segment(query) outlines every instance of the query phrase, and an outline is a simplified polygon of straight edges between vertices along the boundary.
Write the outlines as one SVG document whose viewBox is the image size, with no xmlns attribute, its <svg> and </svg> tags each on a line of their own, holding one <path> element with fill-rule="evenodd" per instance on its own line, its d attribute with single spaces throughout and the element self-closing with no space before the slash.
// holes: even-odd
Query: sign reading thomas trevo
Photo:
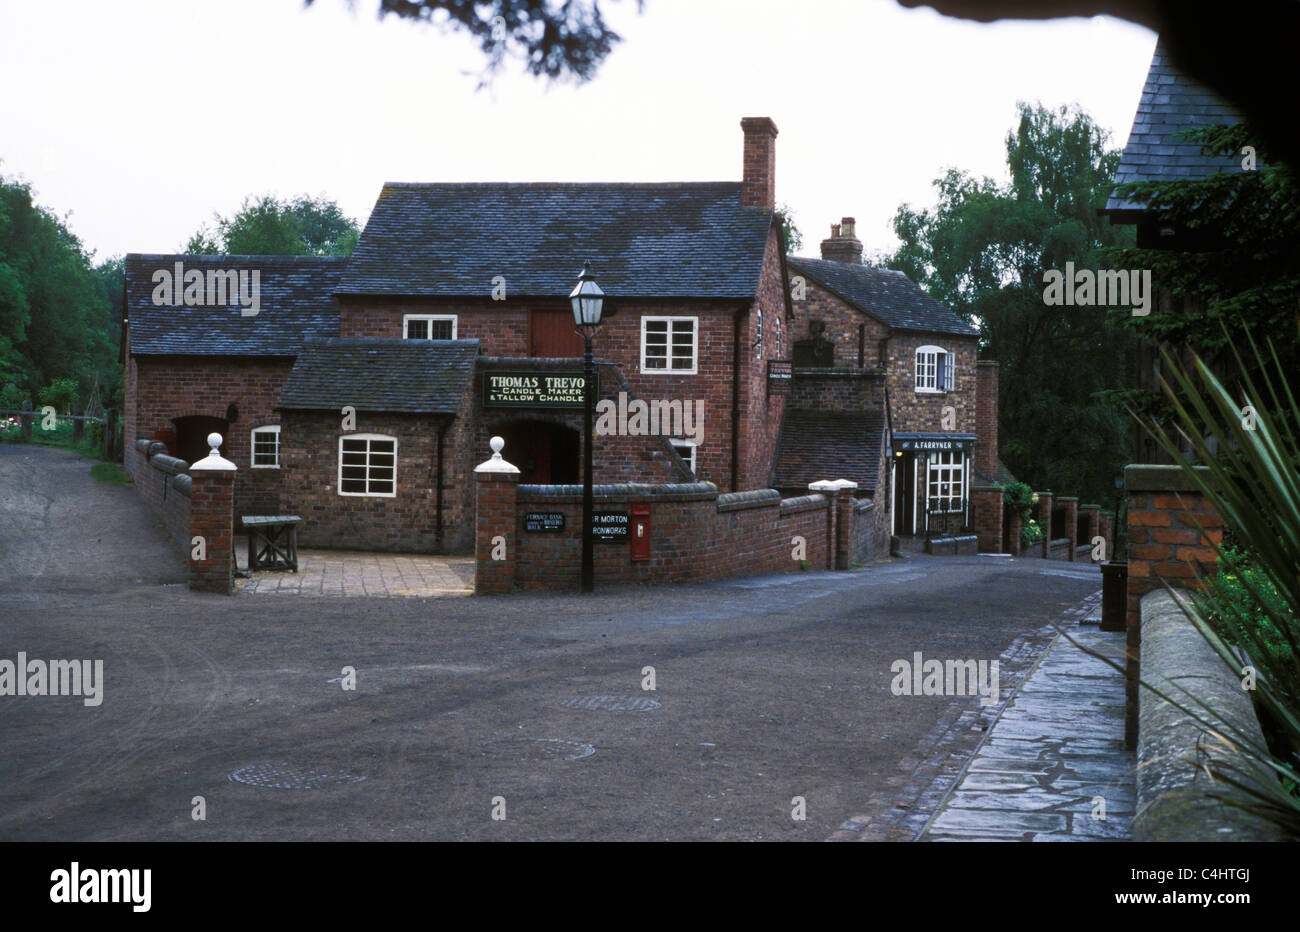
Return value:
<svg viewBox="0 0 1300 932">
<path fill-rule="evenodd" d="M 514 407 L 583 408 L 585 378 L 582 373 L 523 371 L 490 371 L 484 373 L 484 405 L 491 407 Z"/>
</svg>

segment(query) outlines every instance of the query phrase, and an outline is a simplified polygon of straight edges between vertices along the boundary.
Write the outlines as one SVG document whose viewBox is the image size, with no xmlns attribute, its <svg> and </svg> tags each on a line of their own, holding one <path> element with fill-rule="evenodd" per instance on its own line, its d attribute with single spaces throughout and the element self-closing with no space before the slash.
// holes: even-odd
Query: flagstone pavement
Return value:
<svg viewBox="0 0 1300 932">
<path fill-rule="evenodd" d="M 400 554 L 354 551 L 300 549 L 298 555 L 299 571 L 258 571 L 249 578 L 236 578 L 237 590 L 247 593 L 289 593 L 306 596 L 435 597 L 472 595 L 475 559 L 471 556 L 452 557 L 423 554 Z M 247 570 L 247 548 L 245 539 L 237 536 L 235 550 L 240 571 Z"/>
<path fill-rule="evenodd" d="M 918 839 L 922 841 L 1081 841 L 1128 840 L 1136 803 L 1135 756 L 1124 749 L 1124 676 L 1059 635 L 990 730 L 963 775 Z M 1085 623 L 1064 629 L 1078 642 L 1109 657 L 1123 658 L 1124 633 L 1102 631 Z"/>
</svg>

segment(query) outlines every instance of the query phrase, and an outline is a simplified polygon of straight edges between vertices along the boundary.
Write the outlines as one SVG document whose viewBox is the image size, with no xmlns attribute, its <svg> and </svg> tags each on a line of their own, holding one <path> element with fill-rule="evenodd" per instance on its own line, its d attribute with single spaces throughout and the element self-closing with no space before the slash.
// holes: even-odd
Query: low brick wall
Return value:
<svg viewBox="0 0 1300 932">
<path fill-rule="evenodd" d="M 596 584 L 640 582 L 683 582 L 762 573 L 799 571 L 802 563 L 794 558 L 795 537 L 803 537 L 806 561 L 811 569 L 833 569 L 833 517 L 827 495 L 813 494 L 783 500 L 775 490 L 719 494 L 712 482 L 657 485 L 627 484 L 595 486 L 594 510 L 632 512 L 633 504 L 650 506 L 649 560 L 632 561 L 630 539 L 617 543 L 596 542 L 594 555 Z M 581 560 L 582 490 L 580 486 L 519 485 L 514 528 L 513 585 L 527 589 L 577 587 Z M 565 520 L 563 530 L 530 532 L 523 529 L 525 512 L 561 512 Z"/>
<path fill-rule="evenodd" d="M 161 521 L 169 536 L 183 552 L 188 560 L 190 550 L 191 492 L 191 479 L 187 472 L 189 465 L 186 461 L 165 454 L 163 445 L 142 440 L 137 442 L 135 452 L 137 467 L 135 486 L 142 500 Z M 150 455 L 151 446 L 155 451 Z"/>
<path fill-rule="evenodd" d="M 1249 803 L 1246 793 L 1211 777 L 1213 761 L 1221 761 L 1240 766 L 1243 760 L 1232 755 L 1213 732 L 1145 687 L 1140 698 L 1137 781 L 1138 812 L 1131 827 L 1135 841 L 1288 841 L 1272 823 L 1210 796 L 1211 792 Z M 1178 690 L 1181 685 L 1225 719 L 1226 725 L 1204 713 L 1216 732 L 1233 730 L 1262 747 L 1265 741 L 1251 702 L 1236 673 L 1225 664 L 1192 625 L 1173 597 L 1166 590 L 1148 592 L 1139 599 L 1144 679 L 1190 708 L 1199 708 Z M 1255 774 L 1257 781 L 1275 780 L 1271 774 Z"/>
<path fill-rule="evenodd" d="M 854 524 L 854 560 L 863 565 L 889 556 L 889 540 L 888 529 L 882 519 L 888 516 L 888 512 L 877 507 L 873 501 L 866 499 L 861 499 L 854 502 L 855 519 Z"/>
</svg>

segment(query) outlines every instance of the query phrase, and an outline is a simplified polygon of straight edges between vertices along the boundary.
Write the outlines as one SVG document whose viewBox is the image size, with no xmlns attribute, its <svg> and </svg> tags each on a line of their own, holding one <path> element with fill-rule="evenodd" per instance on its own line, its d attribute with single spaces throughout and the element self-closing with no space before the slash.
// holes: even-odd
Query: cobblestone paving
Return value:
<svg viewBox="0 0 1300 932">
<path fill-rule="evenodd" d="M 328 550 L 299 550 L 299 569 L 297 573 L 289 571 L 258 571 L 250 578 L 236 578 L 237 589 L 246 593 L 289 593 L 306 596 L 424 597 L 471 595 L 473 590 L 474 562 L 473 557 L 450 557 L 419 554 L 397 554 Z M 236 552 L 240 570 L 247 569 L 247 544 L 242 538 L 237 538 Z"/>
<path fill-rule="evenodd" d="M 1050 625 L 1015 641 L 999 660 L 1001 703 L 981 709 L 974 699 L 955 699 L 912 754 L 899 762 L 903 773 L 887 779 L 890 787 L 869 798 L 870 807 L 890 806 L 873 819 L 862 815 L 845 821 L 829 841 L 914 841 L 924 833 L 924 840 L 1047 840 L 1059 825 L 1050 815 L 1087 838 L 1126 837 L 1135 797 L 1132 755 L 1123 752 L 1123 676 L 1077 650 Z M 1100 590 L 1056 619 L 1080 642 L 1113 654 L 1122 654 L 1122 635 L 1098 632 Z M 1089 824 L 1094 795 L 1106 799 L 1108 823 Z"/>
<path fill-rule="evenodd" d="M 1084 652 L 1063 637 L 1058 637 L 991 729 L 967 770 L 921 837 L 921 841 L 1005 840 L 1034 841 L 1081 841 L 1128 840 L 1136 801 L 1134 756 L 1124 749 L 1124 676 Z M 1085 626 L 1065 629 L 1083 645 L 1112 657 L 1122 656 L 1124 634 Z"/>
</svg>

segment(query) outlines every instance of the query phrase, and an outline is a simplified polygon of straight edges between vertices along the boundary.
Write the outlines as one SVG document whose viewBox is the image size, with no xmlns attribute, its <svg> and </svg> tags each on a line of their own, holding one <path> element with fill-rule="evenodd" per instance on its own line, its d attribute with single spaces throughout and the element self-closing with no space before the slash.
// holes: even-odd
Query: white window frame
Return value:
<svg viewBox="0 0 1300 932">
<path fill-rule="evenodd" d="M 372 433 L 348 433 L 339 436 L 337 468 L 338 492 L 339 496 L 358 497 L 378 497 L 395 498 L 397 486 L 398 440 L 394 436 Z M 351 440 L 367 440 L 366 453 L 366 492 L 349 492 L 343 490 L 343 467 L 344 442 Z M 370 468 L 371 440 L 389 441 L 392 443 L 393 467 L 392 492 L 370 492 Z"/>
<path fill-rule="evenodd" d="M 764 336 L 763 325 L 763 314 L 761 308 L 756 308 L 756 330 L 755 353 L 755 359 L 763 359 L 763 340 Z"/>
<path fill-rule="evenodd" d="M 672 316 L 646 315 L 641 318 L 641 374 L 690 375 L 698 373 L 699 357 L 699 340 L 700 318 L 696 316 Z M 647 325 L 653 322 L 667 322 L 666 366 L 661 368 L 647 366 Z M 673 340 L 674 322 L 689 321 L 692 325 L 691 367 L 673 368 Z"/>
<path fill-rule="evenodd" d="M 264 425 L 253 428 L 250 433 L 250 468 L 259 469 L 280 469 L 280 433 L 281 429 L 279 424 L 273 425 Z M 258 433 L 273 433 L 275 438 L 274 464 L 257 463 L 257 437 Z"/>
<path fill-rule="evenodd" d="M 783 346 L 782 339 L 782 328 L 780 315 L 778 314 L 773 321 L 775 341 L 775 358 L 779 360 L 783 358 L 782 353 Z"/>
<path fill-rule="evenodd" d="M 682 438 L 669 438 L 670 443 L 686 462 L 692 474 L 696 474 L 697 453 L 699 445 L 698 441 Z"/>
<path fill-rule="evenodd" d="M 409 336 L 409 325 L 411 321 L 423 321 L 430 324 L 429 332 L 432 332 L 432 323 L 436 321 L 451 321 L 451 339 L 457 339 L 458 315 L 416 314 L 403 314 L 403 339 L 433 339 L 432 337 L 424 338 L 413 338 Z"/>
<path fill-rule="evenodd" d="M 915 392 L 920 393 L 942 394 L 952 391 L 955 384 L 955 355 L 938 345 L 926 345 L 918 348 L 915 353 L 913 371 Z M 945 371 L 945 384 L 939 385 L 939 356 L 946 356 Z"/>
<path fill-rule="evenodd" d="M 964 510 L 967 459 L 963 450 L 946 451 L 930 453 L 927 463 L 925 503 L 926 512 L 930 512 L 930 503 L 938 499 L 949 499 L 949 506 L 939 513 L 951 514 L 960 513 Z M 946 482 L 950 494 L 944 495 L 942 490 Z M 932 494 L 932 489 L 938 489 L 937 494 Z M 951 504 L 956 501 L 956 508 Z"/>
</svg>

